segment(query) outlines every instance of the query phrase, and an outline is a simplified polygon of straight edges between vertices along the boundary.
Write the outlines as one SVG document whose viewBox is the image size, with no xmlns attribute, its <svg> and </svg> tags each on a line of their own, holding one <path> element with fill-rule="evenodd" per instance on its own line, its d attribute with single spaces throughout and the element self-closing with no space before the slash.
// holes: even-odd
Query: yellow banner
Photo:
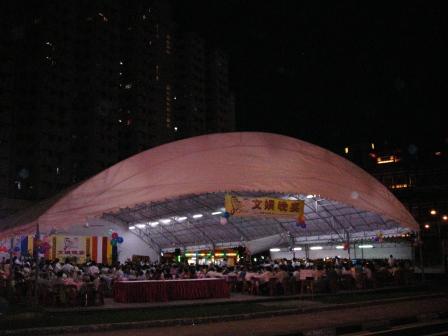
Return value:
<svg viewBox="0 0 448 336">
<path fill-rule="evenodd" d="M 303 218 L 304 214 L 304 201 L 300 200 L 287 200 L 274 198 L 260 197 L 243 197 L 231 195 L 225 195 L 225 208 L 228 213 L 233 216 L 260 216 L 283 217 L 288 217 Z"/>
</svg>

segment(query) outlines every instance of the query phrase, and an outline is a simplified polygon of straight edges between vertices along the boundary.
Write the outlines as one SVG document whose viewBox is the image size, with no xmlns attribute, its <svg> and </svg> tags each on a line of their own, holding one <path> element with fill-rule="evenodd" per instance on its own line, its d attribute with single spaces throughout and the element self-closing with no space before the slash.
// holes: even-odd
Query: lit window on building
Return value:
<svg viewBox="0 0 448 336">
<path fill-rule="evenodd" d="M 403 184 L 394 184 L 389 187 L 392 189 L 401 189 L 408 188 L 409 186 L 409 185 L 405 183 Z"/>
<path fill-rule="evenodd" d="M 349 147 L 345 147 L 344 150 L 345 154 L 348 154 L 349 152 Z"/>
<path fill-rule="evenodd" d="M 131 89 L 132 87 L 132 83 L 129 83 L 125 85 L 125 89 Z"/>
<path fill-rule="evenodd" d="M 381 156 L 377 157 L 377 164 L 385 164 L 396 163 L 400 161 L 400 158 L 395 155 L 390 155 L 388 156 Z"/>
<path fill-rule="evenodd" d="M 168 83 L 166 86 L 166 127 L 170 129 L 171 127 L 171 87 Z"/>
<path fill-rule="evenodd" d="M 171 36 L 172 35 L 168 34 L 166 36 L 166 54 L 171 54 Z"/>
<path fill-rule="evenodd" d="M 375 144 L 373 143 L 371 143 L 371 149 L 374 150 L 375 148 Z"/>
</svg>

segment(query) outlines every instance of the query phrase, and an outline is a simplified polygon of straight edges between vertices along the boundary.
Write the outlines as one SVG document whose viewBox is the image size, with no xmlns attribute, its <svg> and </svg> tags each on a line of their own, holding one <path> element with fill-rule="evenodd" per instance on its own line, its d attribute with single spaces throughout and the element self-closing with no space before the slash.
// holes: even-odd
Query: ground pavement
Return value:
<svg viewBox="0 0 448 336">
<path fill-rule="evenodd" d="M 363 303 L 358 307 L 354 308 L 279 316 L 236 321 L 221 322 L 197 325 L 185 325 L 165 327 L 157 327 L 145 329 L 130 329 L 91 333 L 69 333 L 63 335 L 72 336 L 78 335 L 117 336 L 141 336 L 145 335 L 158 336 L 196 336 L 201 335 L 226 336 L 243 335 L 248 336 L 289 335 L 307 330 L 309 335 L 335 335 L 333 328 L 333 333 L 322 329 L 354 325 L 372 326 L 383 323 L 388 320 L 395 319 L 395 320 L 416 317 L 420 320 L 430 319 L 441 312 L 448 313 L 448 297 L 442 297 L 396 302 L 369 306 L 369 303 Z M 315 332 L 320 329 L 323 333 Z"/>
</svg>

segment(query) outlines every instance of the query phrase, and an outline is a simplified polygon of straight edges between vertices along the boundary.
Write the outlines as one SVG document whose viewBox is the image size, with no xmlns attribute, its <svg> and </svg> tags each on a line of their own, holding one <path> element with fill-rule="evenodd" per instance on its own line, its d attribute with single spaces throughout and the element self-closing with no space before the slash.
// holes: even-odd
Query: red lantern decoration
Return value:
<svg viewBox="0 0 448 336">
<path fill-rule="evenodd" d="M 118 238 L 118 233 L 117 232 L 113 232 L 112 234 L 112 238 L 114 239 Z"/>
</svg>

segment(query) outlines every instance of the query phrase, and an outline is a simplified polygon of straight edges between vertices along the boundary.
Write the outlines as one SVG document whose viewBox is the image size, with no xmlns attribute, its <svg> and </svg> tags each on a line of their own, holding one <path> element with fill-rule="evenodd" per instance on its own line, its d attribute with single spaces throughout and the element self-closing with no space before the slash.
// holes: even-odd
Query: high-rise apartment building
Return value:
<svg viewBox="0 0 448 336">
<path fill-rule="evenodd" d="M 209 50 L 204 40 L 195 34 L 182 33 L 171 18 L 170 7 L 167 1 L 123 2 L 103 1 L 51 2 L 30 3 L 25 13 L 17 3 L 2 4 L 3 8 L 0 12 L 3 33 L 0 42 L 3 59 L 0 69 L 2 77 L 0 99 L 0 197 L 27 199 L 40 199 L 45 198 L 106 168 L 123 159 L 146 149 L 177 139 L 213 132 L 234 130 L 234 104 L 228 85 L 228 67 L 225 55 L 215 50 Z"/>
</svg>

